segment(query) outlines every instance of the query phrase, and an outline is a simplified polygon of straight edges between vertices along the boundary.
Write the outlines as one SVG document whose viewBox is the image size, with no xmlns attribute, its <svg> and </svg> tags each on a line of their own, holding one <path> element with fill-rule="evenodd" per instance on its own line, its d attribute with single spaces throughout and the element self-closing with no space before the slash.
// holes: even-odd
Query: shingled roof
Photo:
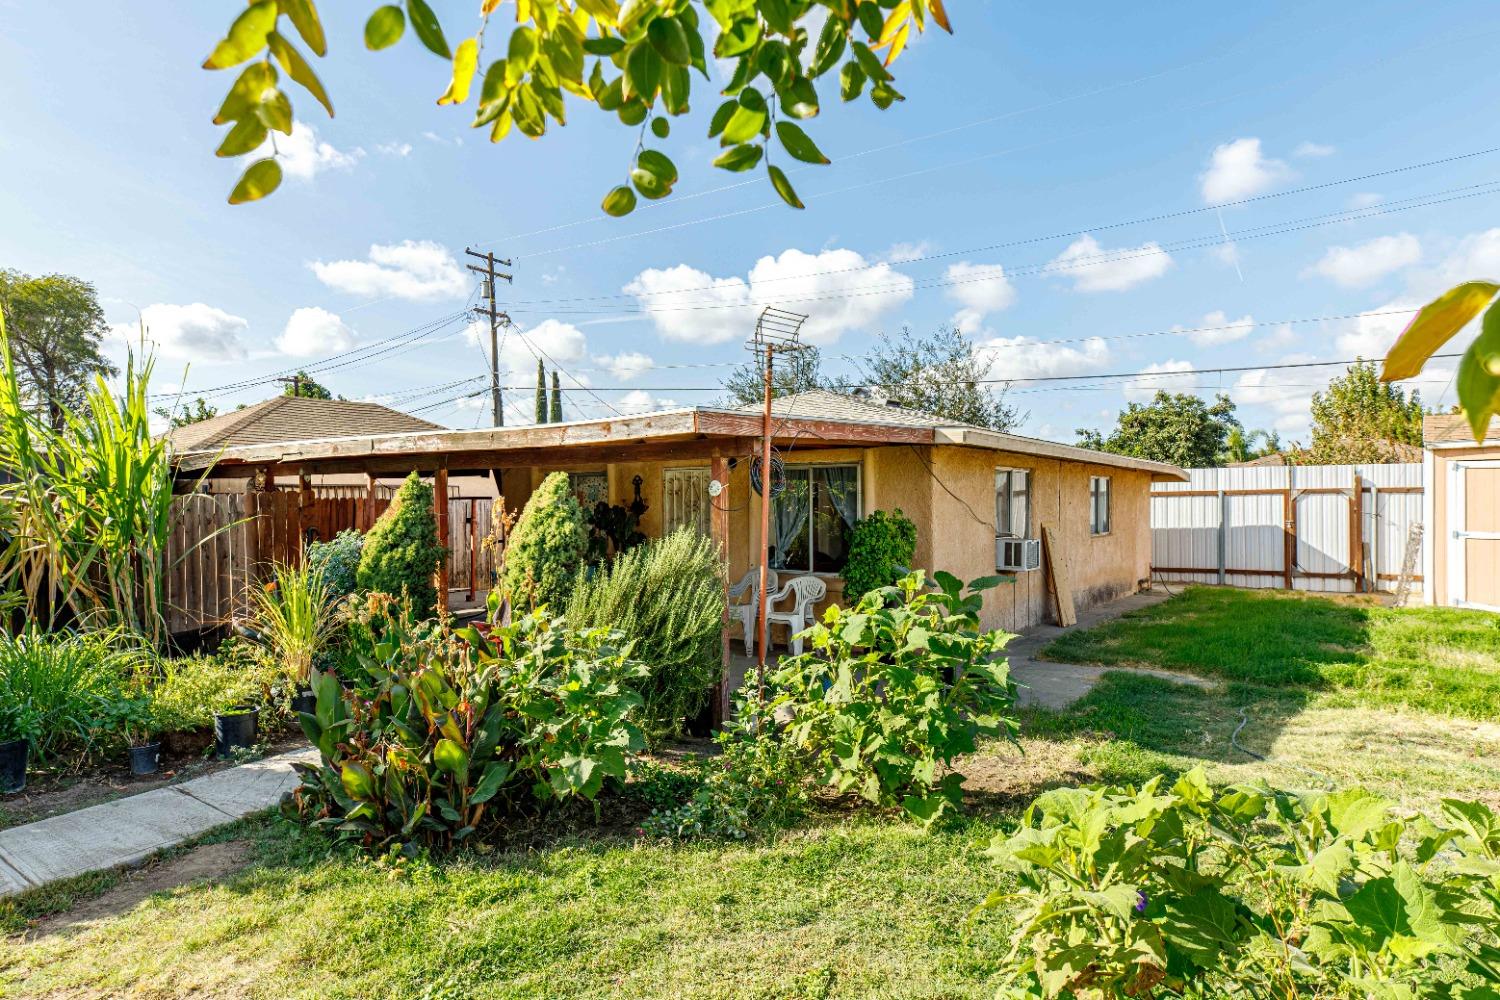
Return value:
<svg viewBox="0 0 1500 1000">
<path fill-rule="evenodd" d="M 211 450 L 239 446 L 442 430 L 442 426 L 375 403 L 283 396 L 278 396 L 247 407 L 174 429 L 167 434 L 176 452 Z"/>
</svg>

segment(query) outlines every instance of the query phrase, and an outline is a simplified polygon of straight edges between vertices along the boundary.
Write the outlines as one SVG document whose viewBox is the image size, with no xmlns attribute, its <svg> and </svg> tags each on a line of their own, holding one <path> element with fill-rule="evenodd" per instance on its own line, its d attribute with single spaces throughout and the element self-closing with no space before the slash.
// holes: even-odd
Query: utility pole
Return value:
<svg viewBox="0 0 1500 1000">
<path fill-rule="evenodd" d="M 283 384 L 289 384 L 292 388 L 292 396 L 296 398 L 301 396 L 301 386 L 304 376 L 300 371 L 292 377 L 285 377 L 277 378 L 276 381 Z"/>
<path fill-rule="evenodd" d="M 511 268 L 512 261 L 499 259 L 491 252 L 482 253 L 471 248 L 466 248 L 466 254 L 484 262 L 483 266 L 472 264 L 467 265 L 468 269 L 482 276 L 482 293 L 488 301 L 488 308 L 476 307 L 475 312 L 489 317 L 490 323 L 491 394 L 492 398 L 493 426 L 504 426 L 503 403 L 499 378 L 498 333 L 501 322 L 510 323 L 510 317 L 497 309 L 496 279 L 512 283 L 512 275 L 496 271 L 496 264 Z"/>
<path fill-rule="evenodd" d="M 773 496 L 784 488 L 784 483 L 778 484 L 774 477 L 772 453 L 773 426 L 772 421 L 774 355 L 803 350 L 805 345 L 800 344 L 800 328 L 808 316 L 766 306 L 758 319 L 755 332 L 747 346 L 763 365 L 764 402 L 759 462 L 761 502 L 757 623 L 757 676 L 758 702 L 763 708 L 765 667 L 770 634 L 768 624 L 768 598 L 770 509 Z"/>
</svg>

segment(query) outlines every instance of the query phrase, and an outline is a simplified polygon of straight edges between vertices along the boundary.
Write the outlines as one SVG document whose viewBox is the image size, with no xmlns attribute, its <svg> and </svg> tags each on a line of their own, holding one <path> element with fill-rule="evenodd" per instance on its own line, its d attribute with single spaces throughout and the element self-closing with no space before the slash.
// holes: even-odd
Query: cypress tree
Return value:
<svg viewBox="0 0 1500 1000">
<path fill-rule="evenodd" d="M 520 610 L 546 603 L 555 613 L 564 610 L 586 550 L 587 536 L 583 510 L 574 496 L 566 472 L 554 472 L 547 477 L 529 499 L 507 542 L 504 554 L 503 587 L 513 606 Z"/>
<path fill-rule="evenodd" d="M 538 359 L 537 364 L 537 380 L 535 392 L 535 423 L 543 424 L 548 422 L 547 403 L 547 396 L 545 374 L 542 360 Z"/>
<path fill-rule="evenodd" d="M 549 422 L 559 423 L 563 421 L 561 392 L 559 384 L 558 374 L 555 370 L 552 374 L 552 387 L 551 406 Z"/>
<path fill-rule="evenodd" d="M 402 484 L 390 505 L 367 534 L 360 555 L 356 577 L 358 588 L 396 595 L 407 594 L 417 614 L 429 618 L 436 610 L 438 596 L 433 579 L 441 560 L 446 558 L 446 550 L 438 537 L 433 488 L 413 472 Z"/>
</svg>

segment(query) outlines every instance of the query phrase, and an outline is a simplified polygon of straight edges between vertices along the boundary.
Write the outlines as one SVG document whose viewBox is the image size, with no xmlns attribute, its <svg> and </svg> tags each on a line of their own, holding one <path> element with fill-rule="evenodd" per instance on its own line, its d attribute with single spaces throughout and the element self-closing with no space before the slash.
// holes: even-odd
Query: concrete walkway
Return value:
<svg viewBox="0 0 1500 1000">
<path fill-rule="evenodd" d="M 1086 610 L 1079 614 L 1077 624 L 1068 628 L 1051 625 L 1040 625 L 1024 631 L 1006 647 L 1006 653 L 1012 676 L 1021 687 L 1019 705 L 1035 705 L 1054 710 L 1064 709 L 1088 693 L 1103 674 L 1110 671 L 1126 671 L 1205 688 L 1213 687 L 1213 682 L 1197 676 L 1170 671 L 1140 668 L 1080 665 L 1037 660 L 1036 653 L 1066 632 L 1095 627 L 1132 611 L 1152 606 L 1166 600 L 1168 595 L 1159 591 L 1133 594 Z"/>
<path fill-rule="evenodd" d="M 140 863 L 157 852 L 274 805 L 299 783 L 292 762 L 316 763 L 318 750 L 309 748 L 259 760 L 187 781 L 0 831 L 0 896 L 15 894 L 59 880 L 97 871 Z"/>
</svg>

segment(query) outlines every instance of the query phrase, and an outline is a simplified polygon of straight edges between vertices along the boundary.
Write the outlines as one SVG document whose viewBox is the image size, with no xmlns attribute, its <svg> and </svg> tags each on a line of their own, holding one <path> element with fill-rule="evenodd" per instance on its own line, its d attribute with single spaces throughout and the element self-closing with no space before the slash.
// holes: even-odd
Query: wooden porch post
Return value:
<svg viewBox="0 0 1500 1000">
<path fill-rule="evenodd" d="M 309 526 L 307 522 L 312 510 L 315 498 L 311 478 L 305 467 L 298 467 L 298 482 L 299 490 L 297 512 L 297 523 L 298 543 L 294 551 L 300 555 L 304 556 L 307 542 L 306 531 Z"/>
<path fill-rule="evenodd" d="M 378 477 L 372 472 L 366 472 L 366 497 L 363 530 L 367 531 L 373 526 L 376 519 L 375 509 L 378 493 Z"/>
<path fill-rule="evenodd" d="M 449 539 L 448 473 L 445 456 L 441 461 L 434 475 L 434 502 L 439 543 L 446 549 Z M 441 612 L 448 609 L 449 559 L 446 552 L 440 561 L 437 576 L 438 605 Z"/>
<path fill-rule="evenodd" d="M 710 479 L 722 486 L 719 496 L 708 498 L 711 506 L 710 537 L 720 548 L 725 603 L 721 628 L 721 667 L 720 680 L 714 696 L 712 711 L 713 725 L 721 728 L 728 719 L 730 690 L 730 649 L 728 596 L 730 564 L 729 521 L 730 502 L 728 493 L 729 471 L 727 459 L 720 454 L 711 457 Z"/>
</svg>

